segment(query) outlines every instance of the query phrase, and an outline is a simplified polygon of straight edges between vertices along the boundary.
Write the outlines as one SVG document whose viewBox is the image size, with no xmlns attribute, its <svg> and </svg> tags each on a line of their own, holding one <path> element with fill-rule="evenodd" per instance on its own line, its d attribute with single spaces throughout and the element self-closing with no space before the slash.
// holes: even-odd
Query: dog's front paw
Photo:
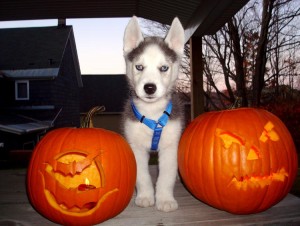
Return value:
<svg viewBox="0 0 300 226">
<path fill-rule="evenodd" d="M 149 207 L 154 205 L 154 198 L 152 197 L 137 197 L 135 200 L 135 204 L 140 207 Z"/>
<path fill-rule="evenodd" d="M 172 200 L 157 200 L 156 203 L 156 208 L 161 211 L 165 212 L 176 211 L 174 210 L 178 209 L 178 204 L 176 200 L 174 199 Z"/>
</svg>

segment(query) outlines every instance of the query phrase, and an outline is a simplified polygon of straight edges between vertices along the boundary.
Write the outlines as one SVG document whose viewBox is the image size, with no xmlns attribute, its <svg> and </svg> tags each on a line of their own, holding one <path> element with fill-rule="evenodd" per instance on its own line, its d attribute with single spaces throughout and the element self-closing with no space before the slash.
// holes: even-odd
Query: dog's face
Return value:
<svg viewBox="0 0 300 226">
<path fill-rule="evenodd" d="M 178 75 L 179 67 L 184 46 L 184 31 L 178 19 L 175 18 L 165 39 L 154 37 L 144 38 L 140 30 L 136 17 L 133 17 L 130 21 L 126 28 L 124 39 L 124 55 L 126 62 L 126 70 L 129 81 L 135 92 L 138 97 L 146 102 L 154 102 L 169 93 L 173 88 Z"/>
</svg>

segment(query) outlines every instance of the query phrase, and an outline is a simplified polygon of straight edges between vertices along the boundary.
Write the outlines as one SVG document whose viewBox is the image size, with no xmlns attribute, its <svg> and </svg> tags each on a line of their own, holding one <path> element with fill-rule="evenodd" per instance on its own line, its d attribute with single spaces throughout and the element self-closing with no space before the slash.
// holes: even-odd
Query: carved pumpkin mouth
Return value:
<svg viewBox="0 0 300 226">
<path fill-rule="evenodd" d="M 70 152 L 65 152 L 57 156 L 53 159 L 54 160 L 44 164 L 46 165 L 44 173 L 40 172 L 43 178 L 45 190 L 44 191 L 46 198 L 49 204 L 56 209 L 58 209 L 69 215 L 87 215 L 97 209 L 106 198 L 109 195 L 117 191 L 117 188 L 105 193 L 103 189 L 105 183 L 104 172 L 98 154 L 88 154 L 82 151 L 72 151 Z M 85 179 L 90 178 L 93 189 L 79 190 L 80 185 L 85 184 Z"/>
<path fill-rule="evenodd" d="M 284 168 L 281 168 L 278 172 L 274 173 L 269 174 L 271 175 L 261 176 L 244 176 L 237 178 L 238 177 L 233 177 L 228 186 L 234 185 L 240 190 L 247 190 L 249 187 L 254 188 L 258 188 L 258 187 L 262 188 L 266 186 L 271 184 L 272 182 L 276 181 L 280 182 L 284 182 L 285 178 L 288 177 L 288 174 Z"/>
</svg>

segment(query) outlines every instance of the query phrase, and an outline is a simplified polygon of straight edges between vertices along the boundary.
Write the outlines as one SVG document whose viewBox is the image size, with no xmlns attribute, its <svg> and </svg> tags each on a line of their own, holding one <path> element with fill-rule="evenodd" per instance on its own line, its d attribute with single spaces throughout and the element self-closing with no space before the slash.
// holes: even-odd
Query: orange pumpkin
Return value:
<svg viewBox="0 0 300 226">
<path fill-rule="evenodd" d="M 180 173 L 185 184 L 192 194 L 202 201 L 216 208 L 237 214 L 249 214 L 263 211 L 277 203 L 285 197 L 290 190 L 297 174 L 297 153 L 291 136 L 284 124 L 275 116 L 269 112 L 263 110 L 251 108 L 242 108 L 238 109 L 206 113 L 196 118 L 185 130 L 180 141 L 178 153 L 178 161 Z"/>
<path fill-rule="evenodd" d="M 89 128 L 64 128 L 54 130 L 46 135 L 38 144 L 33 153 L 28 170 L 27 179 L 27 188 L 28 196 L 33 206 L 44 216 L 50 220 L 63 225 L 90 225 L 99 223 L 115 216 L 125 209 L 132 197 L 134 190 L 136 178 L 136 164 L 134 156 L 130 147 L 126 141 L 118 134 L 103 129 Z"/>
</svg>

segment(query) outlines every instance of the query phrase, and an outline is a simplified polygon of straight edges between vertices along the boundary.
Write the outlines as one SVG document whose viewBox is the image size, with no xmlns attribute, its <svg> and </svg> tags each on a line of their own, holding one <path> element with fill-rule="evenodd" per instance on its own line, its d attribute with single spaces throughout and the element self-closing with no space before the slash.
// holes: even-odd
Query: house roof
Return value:
<svg viewBox="0 0 300 226">
<path fill-rule="evenodd" d="M 23 28 L 16 28 L 0 29 L 0 72 L 2 76 L 9 77 L 14 79 L 27 78 L 35 79 L 36 78 L 50 78 L 58 75 L 58 71 L 61 65 L 65 49 L 69 40 L 70 42 L 75 62 L 74 63 L 77 70 L 77 79 L 80 86 L 82 84 L 77 53 L 76 48 L 72 26 L 57 26 L 53 27 L 45 27 Z"/>
<path fill-rule="evenodd" d="M 219 29 L 244 5 L 249 1 L 247 0 L 171 0 L 166 0 L 162 1 L 158 0 L 102 0 L 96 1 L 74 0 L 62 0 L 58 1 L 48 0 L 37 0 L 33 1 L 27 0 L 10 0 L 1 2 L 0 13 L 0 20 L 15 20 L 38 19 L 79 18 L 102 18 L 125 17 L 130 17 L 133 15 L 147 19 L 153 20 L 165 24 L 170 24 L 175 16 L 179 17 L 186 31 L 186 41 L 193 33 L 197 36 L 214 33 Z"/>
<path fill-rule="evenodd" d="M 59 68 L 68 37 L 72 28 L 71 26 L 66 26 L 64 27 L 57 27 L 23 28 L 16 28 L 0 29 L 0 55 L 2 56 L 0 62 L 0 70 L 9 69 L 27 69 L 50 68 Z"/>
<path fill-rule="evenodd" d="M 29 118 L 21 115 L 5 114 L 0 114 L 0 131 L 2 131 L 16 134 L 20 135 L 28 133 L 38 132 L 41 131 L 45 131 L 52 127 L 53 126 L 51 121 L 41 121 Z"/>
<path fill-rule="evenodd" d="M 44 68 L 42 69 L 21 69 L 3 70 L 1 71 L 3 76 L 8 77 L 14 79 L 52 79 L 58 76 L 59 70 L 59 68 Z"/>
</svg>

